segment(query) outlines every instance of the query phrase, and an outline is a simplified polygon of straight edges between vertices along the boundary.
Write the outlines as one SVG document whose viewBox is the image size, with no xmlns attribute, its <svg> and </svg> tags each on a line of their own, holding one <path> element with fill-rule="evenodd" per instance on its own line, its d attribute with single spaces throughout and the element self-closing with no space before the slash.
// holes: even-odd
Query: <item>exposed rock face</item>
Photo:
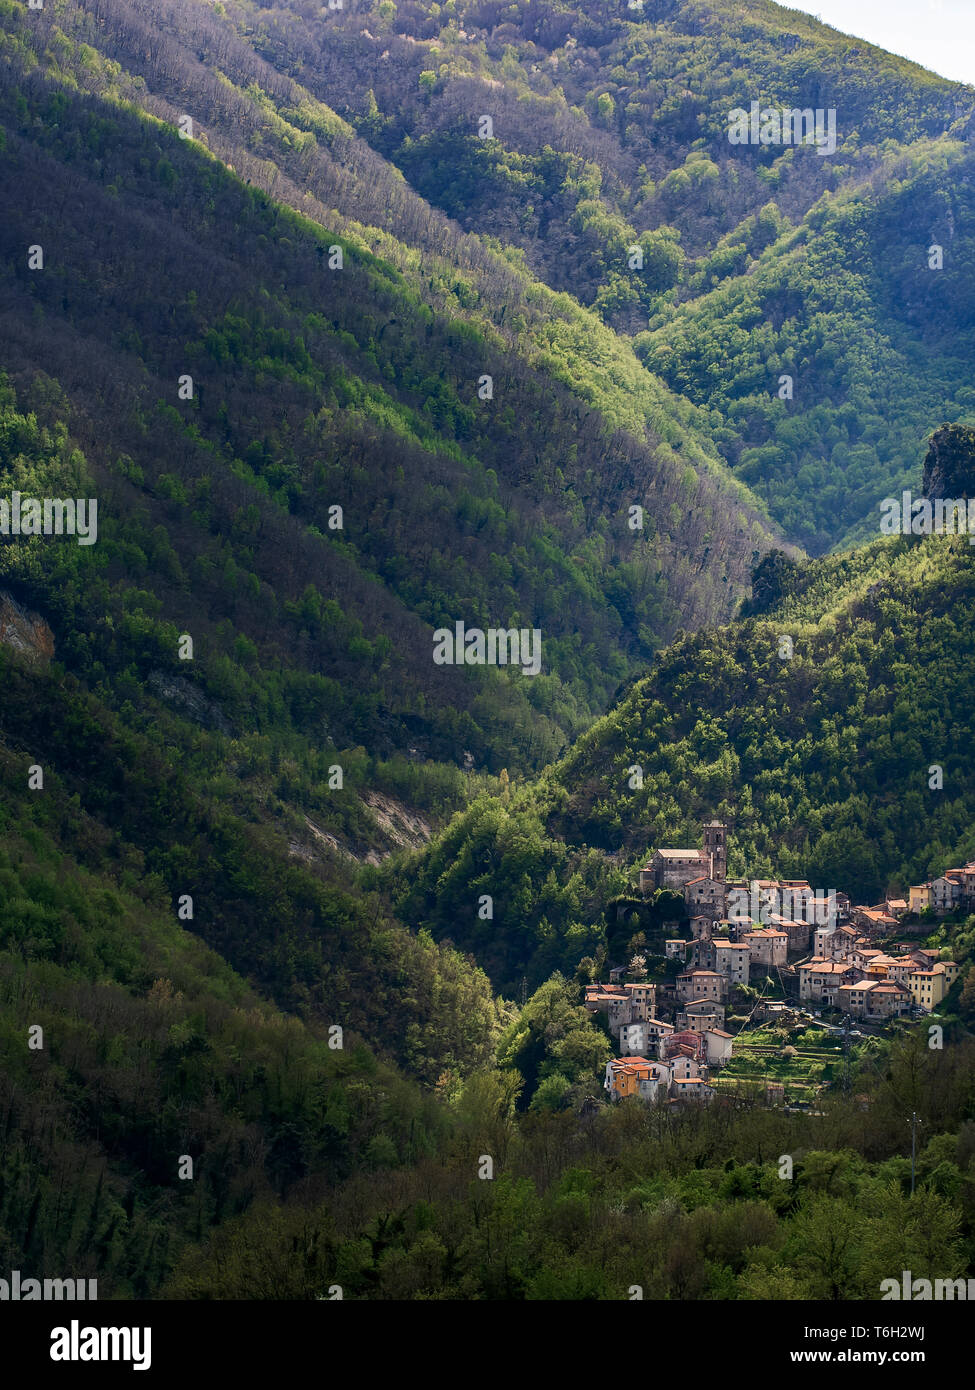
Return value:
<svg viewBox="0 0 975 1390">
<path fill-rule="evenodd" d="M 367 791 L 363 798 L 375 819 L 378 833 L 374 843 L 362 842 L 350 847 L 342 843 L 331 833 L 322 829 L 307 817 L 303 816 L 304 823 L 313 836 L 311 843 L 290 839 L 289 846 L 292 854 L 310 863 L 320 857 L 323 850 L 327 859 L 335 853 L 352 862 L 377 865 L 400 848 L 420 848 L 432 838 L 433 830 L 426 820 L 390 796 L 374 791 Z"/>
<path fill-rule="evenodd" d="M 433 831 L 429 824 L 421 817 L 390 797 L 370 790 L 364 797 L 383 830 L 396 847 L 417 849 L 425 845 L 432 837 Z"/>
<path fill-rule="evenodd" d="M 942 498 L 957 499 L 975 497 L 975 429 L 962 425 L 952 424 L 943 426 L 932 435 L 924 464 L 923 483 L 923 495 L 929 499 Z"/>
<path fill-rule="evenodd" d="M 227 734 L 231 732 L 230 725 L 217 705 L 206 697 L 197 687 L 183 677 L 171 675 L 161 670 L 154 670 L 149 673 L 148 684 L 159 695 L 178 709 L 183 715 L 206 728 Z"/>
<path fill-rule="evenodd" d="M 53 632 L 44 619 L 38 614 L 25 608 L 15 600 L 8 591 L 0 589 L 0 643 L 16 652 L 31 667 L 47 667 L 54 654 L 55 647 Z"/>
</svg>

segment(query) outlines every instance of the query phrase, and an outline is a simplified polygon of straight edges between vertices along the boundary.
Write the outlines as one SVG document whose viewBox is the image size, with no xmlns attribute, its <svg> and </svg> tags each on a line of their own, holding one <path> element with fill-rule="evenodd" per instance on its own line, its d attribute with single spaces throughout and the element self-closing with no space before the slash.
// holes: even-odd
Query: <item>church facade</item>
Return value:
<svg viewBox="0 0 975 1390">
<path fill-rule="evenodd" d="M 713 820 L 703 826 L 701 849 L 665 848 L 658 849 L 640 873 L 640 888 L 644 894 L 658 888 L 668 888 L 682 893 L 688 884 L 701 882 L 702 893 L 710 899 L 719 885 L 723 884 L 726 878 L 727 858 L 727 828 L 721 821 Z"/>
</svg>

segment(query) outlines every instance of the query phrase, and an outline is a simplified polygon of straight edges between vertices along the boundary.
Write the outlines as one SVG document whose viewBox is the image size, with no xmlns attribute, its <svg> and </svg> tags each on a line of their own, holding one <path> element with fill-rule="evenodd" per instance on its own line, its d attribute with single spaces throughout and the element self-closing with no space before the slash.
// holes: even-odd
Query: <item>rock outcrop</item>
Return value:
<svg viewBox="0 0 975 1390">
<path fill-rule="evenodd" d="M 8 591 L 0 589 L 0 644 L 14 650 L 29 666 L 45 668 L 53 657 L 55 648 L 53 632 L 45 620 L 38 614 L 22 606 Z"/>
<path fill-rule="evenodd" d="M 180 714 L 205 728 L 227 734 L 231 733 L 231 727 L 219 707 L 196 686 L 183 677 L 169 674 L 157 669 L 149 672 L 148 684 L 153 691 L 177 709 Z"/>
<path fill-rule="evenodd" d="M 957 499 L 975 497 L 975 428 L 956 424 L 946 424 L 931 436 L 924 466 L 922 489 L 924 496 L 930 499 L 949 498 Z"/>
</svg>

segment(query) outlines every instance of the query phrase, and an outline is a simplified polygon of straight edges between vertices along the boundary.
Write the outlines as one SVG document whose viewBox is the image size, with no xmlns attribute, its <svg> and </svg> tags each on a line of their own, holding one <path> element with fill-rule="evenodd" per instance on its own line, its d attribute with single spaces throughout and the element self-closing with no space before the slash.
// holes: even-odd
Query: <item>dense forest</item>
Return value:
<svg viewBox="0 0 975 1390">
<path fill-rule="evenodd" d="M 633 930 L 616 919 L 654 845 L 697 843 L 702 818 L 731 824 L 729 872 L 804 876 L 868 902 L 975 855 L 971 814 L 975 556 L 965 537 L 878 537 L 880 501 L 904 487 L 967 497 L 973 423 L 972 92 L 765 0 L 643 0 L 642 8 L 545 0 L 346 0 L 342 7 L 243 0 L 0 0 L 0 504 L 14 496 L 98 499 L 98 542 L 0 533 L 0 1268 L 97 1277 L 102 1298 L 276 1298 L 455 1299 L 734 1299 L 869 1298 L 891 1267 L 951 1278 L 975 1256 L 975 919 L 952 920 L 929 937 L 963 966 L 943 1015 L 949 1047 L 931 1054 L 918 1031 L 858 1049 L 816 1116 L 767 1111 L 751 1100 L 699 1111 L 603 1101 L 610 1035 L 581 1005 L 582 986 L 623 957 Z M 755 99 L 838 110 L 837 153 L 730 146 L 726 111 Z M 542 632 L 542 672 L 433 661 L 433 631 L 455 624 Z M 916 1192 L 910 1188 L 903 1108 L 922 1116 Z M 661 897 L 643 919 L 661 926 L 675 906 Z"/>
<path fill-rule="evenodd" d="M 255 667 L 294 667 L 311 720 L 341 741 L 384 757 L 413 746 L 423 758 L 458 765 L 467 749 L 478 768 L 542 765 L 607 704 L 615 688 L 683 623 L 727 617 L 772 534 L 755 499 L 730 479 L 696 411 L 643 371 L 631 349 L 563 296 L 561 301 L 484 249 L 474 258 L 457 236 L 427 255 L 355 219 L 376 209 L 329 210 L 355 172 L 357 189 L 371 176 L 354 161 L 368 157 L 332 114 L 291 82 L 274 86 L 278 103 L 295 102 L 309 130 L 288 126 L 255 83 L 263 65 L 238 42 L 240 90 L 190 65 L 199 87 L 186 93 L 182 79 L 192 37 L 152 36 L 161 82 L 172 72 L 174 106 L 113 60 L 128 51 L 145 63 L 136 14 L 120 4 L 109 20 L 71 9 L 73 43 L 42 14 L 14 28 L 4 69 L 5 187 L 12 214 L 2 231 L 8 277 L 4 324 L 8 370 L 26 411 L 68 429 L 107 495 L 102 509 L 166 541 L 160 598 L 190 628 L 226 623 L 253 654 Z M 471 624 L 540 627 L 545 639 L 544 671 L 530 693 L 504 673 L 433 668 L 429 630 L 461 618 Z M 285 148 L 280 177 L 262 155 L 263 187 L 287 195 L 296 140 L 308 175 L 287 206 L 259 189 L 252 147 Z M 184 102 L 194 106 L 198 139 L 179 140 L 176 127 Z M 45 270 L 31 271 L 26 248 L 47 245 Z M 645 506 L 643 530 L 627 528 L 629 503 Z M 76 207 L 79 234 L 65 237 L 62 210 Z M 144 589 L 137 561 L 115 581 Z M 39 191 L 29 206 L 12 195 L 27 181 Z M 87 33 L 112 55 L 103 58 L 81 41 Z M 491 379 L 493 397 L 481 400 L 478 382 Z M 223 125 L 242 143 L 221 147 Z"/>
<path fill-rule="evenodd" d="M 517 247 L 544 282 L 574 295 L 627 335 L 641 359 L 667 385 L 709 412 L 711 437 L 736 475 L 761 497 L 784 532 L 818 554 L 848 536 L 876 534 L 876 500 L 912 478 L 921 441 L 940 421 L 971 417 L 975 404 L 970 369 L 975 318 L 975 242 L 971 233 L 975 95 L 968 89 L 766 0 L 646 0 L 637 8 L 604 0 L 580 10 L 559 0 L 453 0 L 351 7 L 321 22 L 318 6 L 296 0 L 268 9 L 244 2 L 227 7 L 267 59 L 321 96 L 430 200 L 466 228 Z M 728 143 L 728 112 L 752 102 L 835 112 L 837 151 L 827 159 L 801 147 Z M 491 138 L 479 138 L 482 114 L 491 115 Z"/>
<path fill-rule="evenodd" d="M 580 1119 L 574 1112 L 543 1110 L 517 1121 L 511 1117 L 504 1078 L 477 1088 L 459 1107 L 453 1147 L 447 1159 L 421 1161 L 412 1171 L 365 1175 L 325 1203 L 279 1208 L 259 1204 L 182 1262 L 166 1291 L 173 1297 L 323 1297 L 337 1281 L 347 1297 L 393 1299 L 627 1300 L 639 1289 L 644 1299 L 711 1300 L 873 1299 L 890 1270 L 910 1269 L 918 1278 L 957 1277 L 970 1267 L 974 1219 L 971 1042 L 938 1059 L 906 1048 L 872 1084 L 868 1101 L 840 1099 L 816 1119 L 757 1110 L 685 1110 L 678 1116 L 627 1103 Z M 931 1136 L 918 1155 L 919 1185 L 910 1195 L 910 1159 L 903 1154 L 903 1109 L 916 1095 Z M 478 1158 L 487 1150 L 504 1170 L 492 1181 L 477 1180 Z M 793 1178 L 780 1178 L 780 1155 L 796 1155 Z"/>
</svg>

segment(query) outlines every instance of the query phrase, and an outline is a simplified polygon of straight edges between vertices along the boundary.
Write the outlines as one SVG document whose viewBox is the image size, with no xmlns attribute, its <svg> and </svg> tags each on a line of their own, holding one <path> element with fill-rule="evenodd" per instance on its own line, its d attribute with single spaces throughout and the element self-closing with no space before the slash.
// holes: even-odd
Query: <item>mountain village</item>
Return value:
<svg viewBox="0 0 975 1390">
<path fill-rule="evenodd" d="M 736 1040 L 755 1017 L 819 1018 L 824 1011 L 837 1010 L 847 1038 L 855 1022 L 873 1030 L 901 1017 L 933 1012 L 959 975 L 958 964 L 908 940 L 891 940 L 911 930 L 901 923 L 922 913 L 940 918 L 957 909 L 975 911 L 975 861 L 911 888 L 907 899 L 888 899 L 874 906 L 854 905 L 843 892 L 817 893 L 806 880 L 728 879 L 727 874 L 727 826 L 716 819 L 703 826 L 702 849 L 659 848 L 640 872 L 640 892 L 645 898 L 663 888 L 682 894 L 690 936 L 664 938 L 665 980 L 623 979 L 625 975 L 646 977 L 643 960 L 610 970 L 610 982 L 587 985 L 584 1002 L 589 1012 L 605 1014 L 618 1054 L 606 1064 L 604 1087 L 612 1101 L 635 1095 L 646 1101 L 708 1101 L 717 1094 L 712 1080 L 733 1057 Z M 732 1005 L 746 1008 L 749 1016 L 734 1035 L 725 1025 Z M 765 1082 L 766 1103 L 783 1103 L 784 1087 L 780 1081 Z M 758 997 L 746 988 L 760 981 L 764 988 Z M 777 982 L 776 999 L 765 997 Z"/>
</svg>

